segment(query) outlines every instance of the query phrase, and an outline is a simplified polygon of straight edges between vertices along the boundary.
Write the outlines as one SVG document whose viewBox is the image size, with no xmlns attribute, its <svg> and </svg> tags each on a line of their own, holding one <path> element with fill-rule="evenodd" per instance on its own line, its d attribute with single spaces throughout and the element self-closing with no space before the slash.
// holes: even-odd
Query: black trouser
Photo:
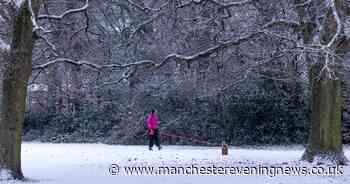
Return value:
<svg viewBox="0 0 350 184">
<path fill-rule="evenodd" d="M 153 135 L 149 135 L 149 148 L 152 148 L 154 144 L 154 141 L 156 145 L 159 149 L 160 145 L 159 138 L 159 134 L 158 129 L 154 129 L 153 131 L 154 131 Z"/>
</svg>

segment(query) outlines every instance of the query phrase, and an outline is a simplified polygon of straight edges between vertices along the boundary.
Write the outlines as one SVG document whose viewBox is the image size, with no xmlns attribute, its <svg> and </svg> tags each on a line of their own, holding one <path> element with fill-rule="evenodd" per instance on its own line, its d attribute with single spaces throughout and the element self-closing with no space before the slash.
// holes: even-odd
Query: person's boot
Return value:
<svg viewBox="0 0 350 184">
<path fill-rule="evenodd" d="M 152 147 L 149 147 L 149 150 L 152 151 L 153 150 Z"/>
<path fill-rule="evenodd" d="M 163 148 L 160 146 L 158 146 L 158 150 L 161 150 Z"/>
</svg>

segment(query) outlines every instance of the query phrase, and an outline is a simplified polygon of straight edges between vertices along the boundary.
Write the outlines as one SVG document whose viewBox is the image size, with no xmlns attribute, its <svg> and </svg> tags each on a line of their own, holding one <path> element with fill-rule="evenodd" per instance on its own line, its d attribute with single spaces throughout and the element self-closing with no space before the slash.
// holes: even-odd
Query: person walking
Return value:
<svg viewBox="0 0 350 184">
<path fill-rule="evenodd" d="M 159 121 L 155 111 L 153 108 L 147 118 L 147 122 L 149 138 L 149 150 L 152 150 L 154 144 L 154 142 L 160 151 L 161 148 L 159 138 L 158 121 Z"/>
</svg>

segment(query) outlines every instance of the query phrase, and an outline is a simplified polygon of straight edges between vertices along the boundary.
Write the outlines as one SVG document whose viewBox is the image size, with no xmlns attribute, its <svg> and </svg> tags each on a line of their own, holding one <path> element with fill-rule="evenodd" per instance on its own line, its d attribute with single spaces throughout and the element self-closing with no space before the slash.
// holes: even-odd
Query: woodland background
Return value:
<svg viewBox="0 0 350 184">
<path fill-rule="evenodd" d="M 308 67 L 310 63 L 305 62 L 307 55 L 292 51 L 292 44 L 282 37 L 261 34 L 249 39 L 243 38 L 257 31 L 263 26 L 277 19 L 294 21 L 298 19 L 292 1 L 284 0 L 255 1 L 246 5 L 227 7 L 221 6 L 227 1 L 181 0 L 144 0 L 140 1 L 104 0 L 91 0 L 88 10 L 84 13 L 72 14 L 61 20 L 46 20 L 45 24 L 52 32 L 44 39 L 36 42 L 33 57 L 33 66 L 63 58 L 67 58 L 77 61 L 87 61 L 102 65 L 111 63 L 126 64 L 141 61 L 157 61 L 167 63 L 158 68 L 143 66 L 128 67 L 127 70 L 116 68 L 108 68 L 101 71 L 91 67 L 79 66 L 64 62 L 44 68 L 34 68 L 28 89 L 26 115 L 23 132 L 25 141 L 62 142 L 98 142 L 114 144 L 145 144 L 147 140 L 145 119 L 151 108 L 156 109 L 161 120 L 160 128 L 162 132 L 180 135 L 186 135 L 214 143 L 220 143 L 224 140 L 230 144 L 238 145 L 285 144 L 303 144 L 307 142 L 310 128 L 310 86 L 308 76 Z M 350 118 L 349 71 L 345 68 L 342 72 L 343 93 L 344 101 L 342 116 L 342 134 L 344 143 L 350 143 Z M 62 10 L 82 7 L 85 1 L 46 0 L 43 14 L 60 14 Z M 299 38 L 298 32 L 283 24 L 269 28 L 269 31 L 291 38 Z M 327 5 L 314 1 L 308 9 L 314 16 L 309 19 L 321 20 Z M 163 137 L 162 142 L 166 144 L 200 144 L 186 140 Z M 232 39 L 238 42 L 233 44 L 216 48 L 218 44 Z M 185 55 L 189 58 L 177 58 L 176 54 Z"/>
</svg>

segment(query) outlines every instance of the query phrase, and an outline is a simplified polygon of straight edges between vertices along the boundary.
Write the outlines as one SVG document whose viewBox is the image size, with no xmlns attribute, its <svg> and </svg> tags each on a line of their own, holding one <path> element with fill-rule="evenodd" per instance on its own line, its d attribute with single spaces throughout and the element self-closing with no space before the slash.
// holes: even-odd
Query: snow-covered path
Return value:
<svg viewBox="0 0 350 184">
<path fill-rule="evenodd" d="M 220 184 L 226 183 L 230 184 L 234 183 L 288 184 L 344 184 L 350 182 L 350 165 L 343 168 L 344 172 L 344 176 L 293 176 L 279 175 L 274 177 L 264 176 L 212 176 L 139 176 L 111 175 L 108 170 L 111 164 L 117 164 L 121 167 L 131 165 L 136 166 L 141 163 L 151 166 L 189 166 L 193 165 L 200 166 L 208 166 L 212 164 L 230 166 L 256 166 L 260 164 L 267 166 L 283 166 L 310 165 L 306 163 L 298 161 L 303 152 L 303 147 L 269 147 L 262 149 L 251 149 L 231 147 L 229 160 L 223 162 L 220 157 L 220 148 L 210 147 L 170 146 L 165 146 L 163 150 L 159 151 L 148 151 L 146 146 L 116 146 L 100 144 L 55 144 L 33 143 L 24 143 L 22 154 L 24 175 L 34 181 L 24 183 L 55 184 L 72 184 L 76 183 L 89 184 L 107 184 L 111 183 L 144 184 L 173 184 L 212 183 L 220 182 Z M 21 184 L 24 182 L 4 181 L 0 181 L 0 183 L 8 184 L 9 183 Z M 345 150 L 347 157 L 350 158 L 350 149 L 348 146 Z"/>
</svg>

